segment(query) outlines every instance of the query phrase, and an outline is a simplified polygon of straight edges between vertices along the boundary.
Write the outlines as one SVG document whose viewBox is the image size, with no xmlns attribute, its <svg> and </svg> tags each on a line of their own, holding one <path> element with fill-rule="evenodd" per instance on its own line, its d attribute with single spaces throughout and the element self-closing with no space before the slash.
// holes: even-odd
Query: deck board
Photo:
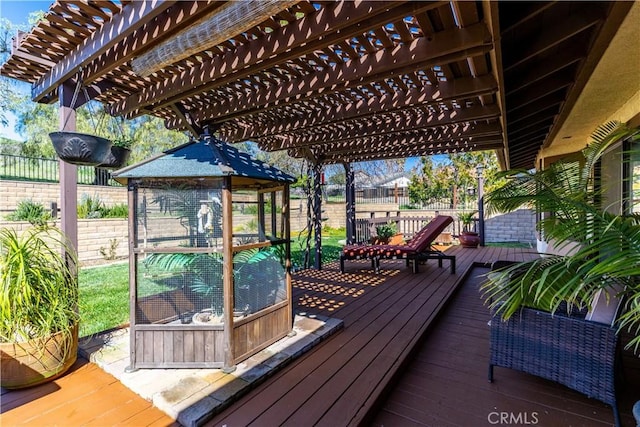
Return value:
<svg viewBox="0 0 640 427">
<path fill-rule="evenodd" d="M 451 275 L 446 261 L 441 269 L 433 259 L 422 266 L 418 274 L 412 275 L 402 261 L 382 260 L 380 275 L 373 274 L 367 262 L 349 262 L 346 266 L 346 274 L 340 275 L 337 264 L 328 265 L 322 272 L 301 272 L 294 279 L 294 304 L 310 297 L 320 300 L 328 298 L 322 291 L 330 291 L 335 284 L 332 280 L 340 280 L 349 295 L 359 295 L 355 298 L 340 299 L 346 303 L 329 311 L 298 303 L 298 309 L 307 308 L 314 314 L 328 315 L 343 319 L 345 327 L 341 332 L 273 377 L 213 419 L 208 425 L 325 425 L 329 426 L 354 425 L 363 422 L 410 355 L 412 349 L 421 339 L 455 289 L 463 272 L 474 262 L 490 262 L 500 257 L 523 256 L 520 249 L 508 253 L 500 248 L 465 249 L 452 247 L 457 257 L 457 274 Z M 310 282 L 317 285 L 312 295 Z M 374 283 L 381 277 L 387 279 L 382 283 Z"/>
<path fill-rule="evenodd" d="M 613 414 L 610 406 L 589 398 L 564 386 L 524 373 L 504 368 L 495 368 L 495 382 L 490 384 L 487 380 L 489 329 L 487 325 L 489 314 L 483 305 L 477 288 L 478 280 L 468 280 L 438 320 L 432 332 L 418 348 L 415 356 L 376 413 L 371 425 L 453 425 L 457 426 L 478 425 L 491 425 L 487 417 L 491 411 L 507 411 L 513 413 L 531 414 L 536 411 L 539 425 L 552 426 L 580 425 L 589 426 L 603 426 L 613 424 Z M 626 375 L 627 385 L 618 388 L 619 405 L 623 419 L 623 425 L 634 426 L 630 411 L 631 403 L 640 398 L 637 376 Z M 638 360 L 625 357 L 625 372 L 637 372 Z"/>
<path fill-rule="evenodd" d="M 72 426 L 87 425 L 91 426 L 120 425 L 148 426 L 155 425 L 169 426 L 175 424 L 174 420 L 131 391 L 109 374 L 83 359 L 79 359 L 65 375 L 53 381 L 43 385 L 21 390 L 3 390 L 1 398 L 1 407 L 0 424 L 7 426 L 42 426 L 57 425 Z"/>
<path fill-rule="evenodd" d="M 512 411 L 540 411 L 545 414 L 555 414 L 542 425 L 610 425 L 612 417 L 609 407 L 556 384 L 512 370 L 496 368 L 496 382 L 490 385 L 486 380 L 488 352 L 488 312 L 476 290 L 456 289 L 466 270 L 474 263 L 489 263 L 498 259 L 521 260 L 532 256 L 528 250 L 491 247 L 475 249 L 452 248 L 457 257 L 457 274 L 451 275 L 446 261 L 441 269 L 432 259 L 414 276 L 402 261 L 382 260 L 380 274 L 375 274 L 367 262 L 348 262 L 346 274 L 340 274 L 337 263 L 326 266 L 322 271 L 306 270 L 294 274 L 294 306 L 297 313 L 335 317 L 344 320 L 344 329 L 288 365 L 212 419 L 207 425 L 319 425 L 334 426 L 366 424 L 402 426 L 450 426 L 487 425 L 487 411 L 494 407 Z M 2 393 L 1 425 L 141 425 L 158 426 L 177 425 L 172 420 L 91 363 L 79 359 L 71 373 L 51 383 L 30 389 Z M 632 363 L 625 372 L 636 384 L 640 376 L 640 365 Z M 625 401 L 621 409 L 628 409 L 629 403 Z"/>
</svg>

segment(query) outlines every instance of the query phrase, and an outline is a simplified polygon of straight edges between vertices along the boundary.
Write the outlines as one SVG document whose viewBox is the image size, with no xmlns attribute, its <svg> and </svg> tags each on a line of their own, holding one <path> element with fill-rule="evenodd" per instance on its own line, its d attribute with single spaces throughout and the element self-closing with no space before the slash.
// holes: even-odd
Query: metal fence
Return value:
<svg viewBox="0 0 640 427">
<path fill-rule="evenodd" d="M 6 179 L 45 182 L 59 182 L 59 161 L 55 159 L 38 158 L 4 154 L 0 154 L 0 179 Z M 111 179 L 109 171 L 89 166 L 83 166 L 81 165 L 77 167 L 78 184 L 98 185 L 121 186 L 117 182 Z"/>
<path fill-rule="evenodd" d="M 388 187 L 379 187 L 375 188 L 364 188 L 356 189 L 356 204 L 396 204 L 403 209 L 432 210 L 472 210 L 477 209 L 477 198 L 465 196 L 459 197 L 454 206 L 453 201 L 453 196 L 447 197 L 422 205 L 415 205 L 411 203 L 409 196 L 409 190 L 405 187 L 392 188 Z M 345 185 L 332 185 L 323 186 L 323 201 L 330 203 L 346 203 Z"/>
</svg>

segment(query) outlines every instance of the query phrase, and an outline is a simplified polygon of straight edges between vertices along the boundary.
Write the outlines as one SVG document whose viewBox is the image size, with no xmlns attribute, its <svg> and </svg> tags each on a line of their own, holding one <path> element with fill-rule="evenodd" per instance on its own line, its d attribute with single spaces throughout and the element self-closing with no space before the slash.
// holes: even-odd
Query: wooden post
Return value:
<svg viewBox="0 0 640 427">
<path fill-rule="evenodd" d="M 260 242 L 265 241 L 265 232 L 266 228 L 265 219 L 265 206 L 264 193 L 259 192 L 257 196 L 257 204 L 258 210 L 257 208 L 258 224 L 258 237 Z"/>
<path fill-rule="evenodd" d="M 345 169 L 346 181 L 345 185 L 346 207 L 346 238 L 347 244 L 353 244 L 355 240 L 356 225 L 355 224 L 356 217 L 355 194 L 355 180 L 353 168 L 351 167 L 350 163 L 344 163 L 343 165 Z"/>
<path fill-rule="evenodd" d="M 285 282 L 287 295 L 287 299 L 289 306 L 287 313 L 288 318 L 286 323 L 293 328 L 293 323 L 294 321 L 292 307 L 292 284 L 291 271 L 292 265 L 291 261 L 290 222 L 290 203 L 289 184 L 286 184 L 283 191 L 282 200 L 283 205 L 282 208 L 282 220 L 284 224 L 285 252 Z"/>
<path fill-rule="evenodd" d="M 477 169 L 478 187 L 478 212 L 479 218 L 478 231 L 480 238 L 479 246 L 485 246 L 485 235 L 484 212 L 484 178 L 482 174 L 483 168 L 479 166 Z"/>
<path fill-rule="evenodd" d="M 232 197 L 232 186 L 231 177 L 227 175 L 224 179 L 222 192 L 223 246 L 223 280 L 224 334 L 224 357 L 223 372 L 228 373 L 235 371 L 234 339 L 233 310 L 233 262 Z"/>
<path fill-rule="evenodd" d="M 60 183 L 61 217 L 61 230 L 65 235 L 69 243 L 77 253 L 78 247 L 77 210 L 77 166 L 63 161 L 59 159 Z M 68 82 L 59 86 L 59 100 L 60 104 L 59 115 L 59 129 L 62 131 L 76 131 L 76 113 L 72 105 L 74 89 Z"/>
<path fill-rule="evenodd" d="M 137 285 L 137 255 L 135 251 L 137 243 L 136 227 L 137 221 L 137 196 L 136 189 L 133 183 L 128 182 L 127 186 L 128 194 L 128 208 L 129 212 L 128 227 L 129 263 L 129 295 L 130 317 L 130 365 L 124 370 L 127 372 L 132 372 L 136 370 L 136 321 Z"/>
<path fill-rule="evenodd" d="M 270 193 L 271 197 L 271 236 L 275 238 L 277 235 L 277 209 L 276 202 L 277 204 L 276 196 L 276 192 L 274 191 Z"/>
<path fill-rule="evenodd" d="M 322 265 L 322 251 L 321 232 L 322 228 L 321 201 L 321 176 L 322 166 L 320 163 L 316 163 L 313 168 L 314 176 L 314 204 L 313 215 L 315 246 L 315 268 L 321 271 Z"/>
</svg>

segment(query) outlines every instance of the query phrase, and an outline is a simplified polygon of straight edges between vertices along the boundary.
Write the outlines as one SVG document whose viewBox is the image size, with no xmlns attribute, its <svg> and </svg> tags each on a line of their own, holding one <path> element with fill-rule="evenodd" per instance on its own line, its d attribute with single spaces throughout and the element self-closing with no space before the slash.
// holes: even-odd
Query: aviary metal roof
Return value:
<svg viewBox="0 0 640 427">
<path fill-rule="evenodd" d="M 56 1 L 45 18 L 34 30 L 17 38 L 10 59 L 0 69 L 1 74 L 32 83 L 32 98 L 39 102 L 56 102 L 59 86 L 81 80 L 94 99 L 104 103 L 112 114 L 132 118 L 148 113 L 163 118 L 168 128 L 187 130 L 198 137 L 206 126 L 220 139 L 231 143 L 252 140 L 265 150 L 287 150 L 290 155 L 325 164 L 487 149 L 496 149 L 504 167 L 532 167 L 537 152 L 555 133 L 567 116 L 600 57 L 634 2 L 366 1 L 289 1 L 280 3 L 281 9 L 271 15 L 254 14 L 255 25 L 230 30 L 224 40 L 150 71 L 134 71 L 141 58 L 153 50 L 167 47 L 179 52 L 177 38 L 201 22 L 216 22 L 229 8 L 252 4 L 250 0 L 233 2 L 213 1 L 77 1 Z"/>
<path fill-rule="evenodd" d="M 160 155 L 153 158 L 112 173 L 113 178 L 122 183 L 134 178 L 177 178 L 200 177 L 218 177 L 231 176 L 248 178 L 263 181 L 271 181 L 285 183 L 294 183 L 295 178 L 270 165 L 251 157 L 247 153 L 241 152 L 228 144 L 213 140 L 209 142 L 201 141 L 189 143 L 167 151 Z"/>
</svg>

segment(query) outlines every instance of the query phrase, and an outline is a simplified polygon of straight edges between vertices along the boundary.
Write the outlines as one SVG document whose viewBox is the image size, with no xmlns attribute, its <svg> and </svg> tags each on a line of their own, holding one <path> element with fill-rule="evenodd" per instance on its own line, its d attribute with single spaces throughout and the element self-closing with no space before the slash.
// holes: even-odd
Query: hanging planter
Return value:
<svg viewBox="0 0 640 427">
<path fill-rule="evenodd" d="M 95 166 L 104 162 L 112 146 L 112 142 L 107 139 L 93 135 L 86 134 L 75 132 L 54 132 L 49 134 L 56 152 L 60 159 L 71 164 Z"/>
<path fill-rule="evenodd" d="M 102 163 L 97 166 L 97 167 L 105 169 L 118 169 L 125 166 L 131 153 L 131 149 L 120 146 L 113 145 L 105 158 Z"/>
</svg>

